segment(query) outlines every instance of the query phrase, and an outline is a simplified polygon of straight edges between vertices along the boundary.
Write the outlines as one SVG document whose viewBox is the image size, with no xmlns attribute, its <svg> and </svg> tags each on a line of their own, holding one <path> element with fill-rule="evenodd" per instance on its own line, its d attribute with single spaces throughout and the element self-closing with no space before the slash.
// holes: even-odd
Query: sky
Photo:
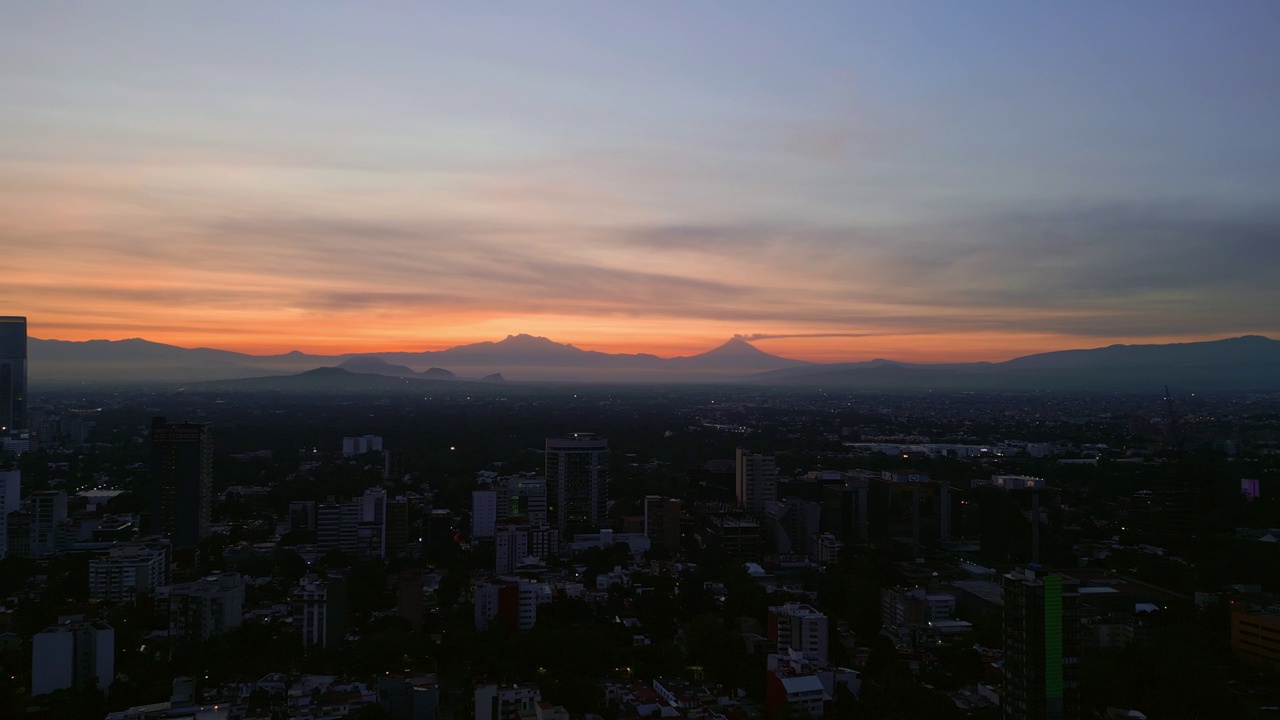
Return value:
<svg viewBox="0 0 1280 720">
<path fill-rule="evenodd" d="M 1037 351 L 1280 333 L 1280 2 L 1255 2 L 716 2 L 356 3 L 342 2 L 42 2 L 0 3 L 0 314 L 27 315 L 31 336 L 70 340 L 130 338 L 258 353 L 433 350 L 525 332 L 599 351 L 694 355 L 739 334 L 774 354 L 824 362 L 889 357 L 907 361 L 1001 360 Z"/>
</svg>

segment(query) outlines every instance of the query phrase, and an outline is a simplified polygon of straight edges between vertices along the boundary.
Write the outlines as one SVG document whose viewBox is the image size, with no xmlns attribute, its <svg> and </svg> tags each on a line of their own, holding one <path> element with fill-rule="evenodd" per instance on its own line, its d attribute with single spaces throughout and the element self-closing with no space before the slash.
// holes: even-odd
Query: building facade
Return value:
<svg viewBox="0 0 1280 720">
<path fill-rule="evenodd" d="M 32 675 L 31 696 L 38 696 L 62 689 L 74 689 L 95 688 L 104 692 L 114 680 L 114 629 L 104 622 L 76 622 L 54 625 L 32 637 Z"/>
<path fill-rule="evenodd" d="M 243 608 L 245 600 L 245 587 L 242 577 L 238 573 L 226 572 L 187 583 L 171 586 L 168 591 L 169 631 L 170 638 L 189 641 L 202 641 L 240 626 L 243 618 Z"/>
<path fill-rule="evenodd" d="M 168 423 L 164 417 L 155 417 L 152 423 L 150 457 L 151 481 L 151 532 L 171 538 L 175 548 L 194 548 L 209 533 L 211 510 L 213 438 L 210 426 L 202 423 Z"/>
<path fill-rule="evenodd" d="M 735 456 L 735 489 L 737 504 L 749 513 L 756 515 L 763 515 L 767 503 L 776 500 L 777 471 L 775 459 L 772 455 L 753 454 L 747 448 L 738 447 Z"/>
<path fill-rule="evenodd" d="M 10 513 L 18 511 L 20 507 L 21 487 L 21 472 L 15 468 L 8 470 L 0 470 L 0 561 L 9 555 L 8 530 L 8 517 Z"/>
<path fill-rule="evenodd" d="M 134 603 L 140 594 L 153 594 L 158 588 L 168 585 L 170 574 L 170 551 L 168 541 L 115 544 L 105 556 L 99 556 L 89 562 L 89 590 L 91 598 L 121 605 Z"/>
<path fill-rule="evenodd" d="M 1004 604 L 1004 692 L 1002 697 L 1003 715 L 1007 720 L 1074 720 L 1080 717 L 1079 673 L 1080 623 L 1078 581 L 1054 573 L 1038 577 L 1030 570 L 1005 574 L 1002 580 Z"/>
<path fill-rule="evenodd" d="M 608 441 L 591 433 L 575 433 L 567 437 L 546 439 L 545 452 L 548 515 L 550 523 L 566 539 L 577 533 L 587 533 L 602 528 L 606 521 L 609 486 L 608 457 Z"/>
<path fill-rule="evenodd" d="M 1234 606 L 1231 618 L 1231 645 L 1234 652 L 1244 661 L 1255 663 L 1269 663 L 1280 667 L 1280 613 L 1255 610 L 1247 610 Z"/>
<path fill-rule="evenodd" d="M 829 659 L 828 617 L 807 604 L 797 603 L 787 603 L 780 606 L 769 607 L 767 614 L 767 636 L 769 640 L 775 642 L 779 650 L 789 649 L 801 653 L 815 661 L 820 666 L 825 666 Z"/>
<path fill-rule="evenodd" d="M 681 546 L 681 500 L 677 498 L 667 498 L 650 494 L 644 498 L 644 532 L 653 546 L 665 548 L 673 552 L 679 551 Z"/>
<path fill-rule="evenodd" d="M 27 422 L 27 322 L 25 317 L 15 316 L 0 316 L 0 434 L 14 433 L 28 429 Z"/>
<path fill-rule="evenodd" d="M 346 578 L 332 575 L 324 576 L 309 575 L 301 578 L 292 595 L 295 605 L 295 621 L 301 632 L 301 638 L 304 649 L 334 647 L 341 644 L 345 637 L 346 621 Z"/>
</svg>

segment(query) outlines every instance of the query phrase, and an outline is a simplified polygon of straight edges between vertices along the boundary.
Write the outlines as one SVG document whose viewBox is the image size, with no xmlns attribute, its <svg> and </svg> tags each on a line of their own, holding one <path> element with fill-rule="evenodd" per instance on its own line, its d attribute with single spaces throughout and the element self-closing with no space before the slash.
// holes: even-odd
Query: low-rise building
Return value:
<svg viewBox="0 0 1280 720">
<path fill-rule="evenodd" d="M 192 641 L 202 641 L 240 626 L 243 618 L 243 609 L 245 598 L 245 585 L 242 577 L 237 573 L 225 572 L 190 582 L 167 587 L 170 638 Z"/>
<path fill-rule="evenodd" d="M 89 592 L 92 599 L 101 600 L 120 605 L 133 603 L 139 594 L 151 594 L 169 582 L 171 550 L 167 539 L 144 542 L 119 544 L 112 546 L 106 555 L 91 559 L 89 567 Z"/>
<path fill-rule="evenodd" d="M 50 627 L 32 637 L 32 697 L 63 689 L 95 688 L 104 692 L 114 680 L 114 629 L 102 621 L 87 622 L 70 622 Z"/>
</svg>

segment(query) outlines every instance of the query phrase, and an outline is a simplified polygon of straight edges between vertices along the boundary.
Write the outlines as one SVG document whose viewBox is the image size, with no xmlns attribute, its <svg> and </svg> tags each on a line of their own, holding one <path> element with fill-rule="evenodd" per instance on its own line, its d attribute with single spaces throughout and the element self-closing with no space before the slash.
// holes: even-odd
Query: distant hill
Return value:
<svg viewBox="0 0 1280 720">
<path fill-rule="evenodd" d="M 820 365 L 762 373 L 747 380 L 755 384 L 883 390 L 906 389 L 1010 391 L 1015 390 L 1126 391 L 1141 390 L 1158 391 L 1166 384 L 1175 387 L 1217 391 L 1280 390 L 1280 342 L 1256 335 L 1214 341 L 1159 345 L 1115 345 L 1098 349 L 1062 351 L 1026 356 L 1004 362 L 936 365 L 906 364 L 880 360 L 867 363 Z"/>
<path fill-rule="evenodd" d="M 277 392 L 289 394 L 303 393 L 310 394 L 360 394 L 399 393 L 409 391 L 430 390 L 454 386 L 452 382 L 415 377 L 411 378 L 365 373 L 355 373 L 341 367 L 322 367 L 296 374 L 229 380 L 208 381 L 190 384 L 186 388 L 193 391 L 224 392 Z"/>
<path fill-rule="evenodd" d="M 419 377 L 418 373 L 407 366 L 391 364 L 376 356 L 355 356 L 344 361 L 337 366 L 352 373 L 363 374 L 372 374 L 403 377 Z"/>
<path fill-rule="evenodd" d="M 1096 391 L 1159 390 L 1163 385 L 1200 390 L 1280 390 L 1280 341 L 1254 335 L 1206 342 L 1159 345 L 1124 345 L 1030 355 L 999 363 L 909 364 L 883 359 L 857 363 L 815 364 L 767 354 L 738 337 L 702 354 L 664 359 L 651 354 L 613 354 L 586 350 L 540 337 L 516 334 L 500 341 L 469 344 L 441 351 L 372 353 L 323 356 L 293 352 L 280 355 L 258 356 L 207 348 L 189 349 L 141 340 L 71 342 L 33 339 L 29 341 L 29 371 L 32 382 L 79 382 L 186 383 L 219 380 L 252 379 L 266 388 L 271 377 L 307 375 L 305 371 L 327 371 L 313 377 L 332 381 L 334 372 L 402 381 L 457 381 L 495 376 L 511 381 L 646 382 L 727 382 L 765 385 L 880 390 L 967 390 L 1000 391 L 1053 390 Z M 350 386 L 384 381 L 342 379 Z"/>
</svg>

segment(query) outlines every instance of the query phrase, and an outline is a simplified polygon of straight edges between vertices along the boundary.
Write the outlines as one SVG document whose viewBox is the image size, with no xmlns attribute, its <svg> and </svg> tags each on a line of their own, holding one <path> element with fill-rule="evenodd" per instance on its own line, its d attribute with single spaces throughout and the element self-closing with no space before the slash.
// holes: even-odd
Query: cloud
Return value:
<svg viewBox="0 0 1280 720">
<path fill-rule="evenodd" d="M 886 333 L 848 333 L 833 332 L 829 333 L 804 333 L 782 334 L 759 333 L 745 334 L 734 334 L 735 338 L 750 342 L 764 340 L 807 338 L 861 338 L 882 336 Z"/>
</svg>

